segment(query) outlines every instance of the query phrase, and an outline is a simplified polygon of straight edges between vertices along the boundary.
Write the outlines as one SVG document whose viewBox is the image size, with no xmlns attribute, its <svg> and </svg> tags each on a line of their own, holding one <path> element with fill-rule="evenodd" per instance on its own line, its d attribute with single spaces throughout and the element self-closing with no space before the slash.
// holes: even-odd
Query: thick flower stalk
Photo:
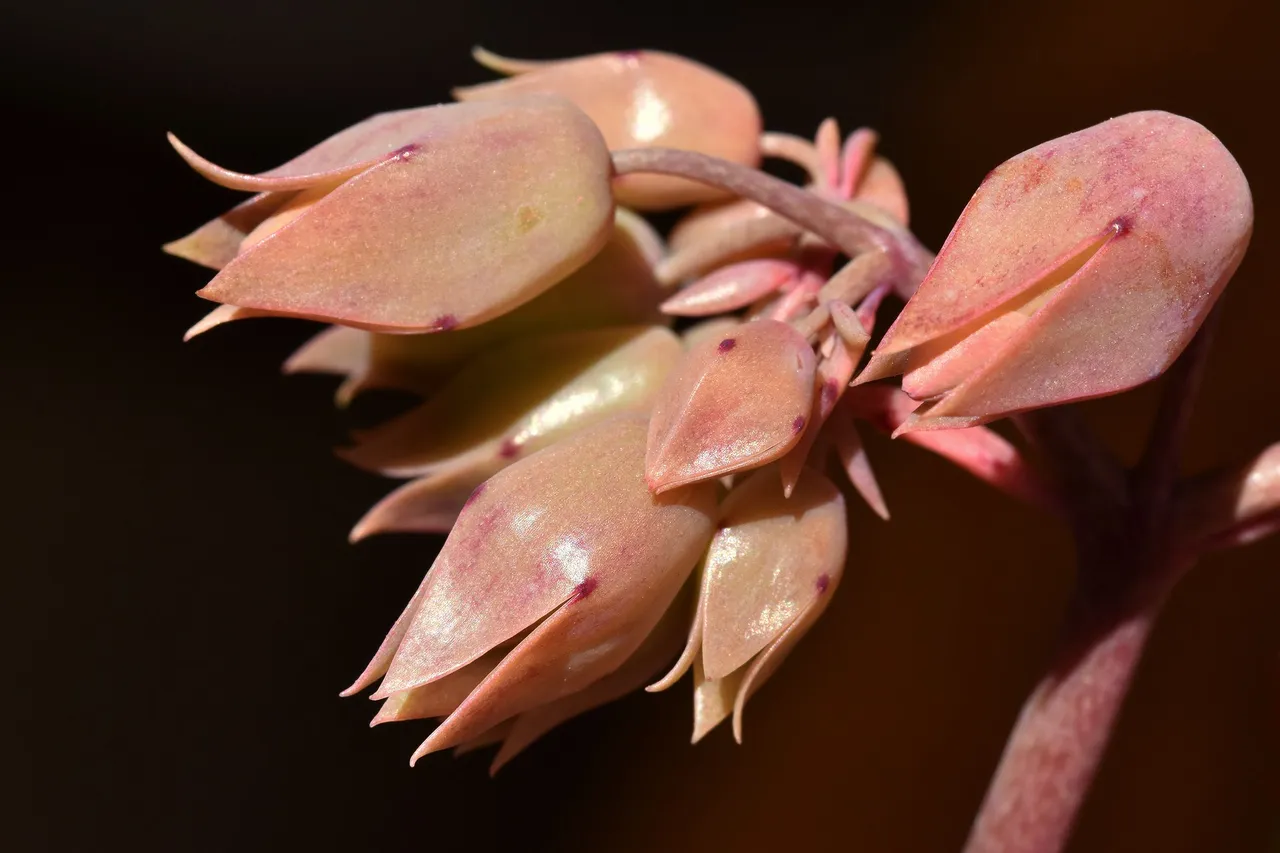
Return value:
<svg viewBox="0 0 1280 853">
<path fill-rule="evenodd" d="M 978 189 L 936 257 L 910 233 L 904 182 L 865 127 L 844 138 L 831 119 L 811 139 L 765 130 L 756 101 L 739 83 L 689 59 L 637 50 L 546 62 L 506 59 L 478 49 L 475 58 L 508 79 L 455 90 L 459 102 L 383 114 L 344 130 L 280 167 L 255 175 L 227 171 L 172 140 L 181 156 L 207 179 L 257 195 L 165 249 L 219 271 L 199 295 L 220 304 L 188 336 L 243 317 L 293 317 L 329 324 L 287 361 L 285 371 L 339 374 L 339 404 L 370 388 L 400 388 L 423 398 L 405 414 L 357 434 L 340 456 L 368 471 L 407 480 L 363 517 L 351 539 L 391 530 L 448 534 L 440 554 L 349 696 L 378 683 L 375 722 L 437 720 L 416 754 L 498 745 L 494 771 L 562 721 L 644 687 L 667 690 L 692 670 L 695 743 L 728 718 L 740 741 L 744 706 L 824 611 L 853 560 L 845 485 L 883 519 L 890 513 L 859 430 L 869 426 L 939 454 L 992 486 L 1065 520 L 1078 540 L 1081 590 L 1064 631 L 1063 656 L 1028 702 L 972 832 L 971 851 L 1059 851 L 1100 757 L 1149 628 L 1170 588 L 1206 550 L 1251 542 L 1280 528 L 1280 469 L 1275 446 L 1236 467 L 1178 481 L 1178 452 L 1221 293 L 1244 255 L 1252 229 L 1252 196 L 1238 164 L 1207 128 L 1166 112 L 1130 113 L 1045 143 L 996 167 Z M 1123 391 L 1170 371 L 1149 449 L 1135 471 L 1124 471 L 1062 404 Z M 693 206 L 664 239 L 635 211 Z M 805 170 L 803 187 L 758 172 L 762 158 L 785 158 Z M 880 313 L 891 294 L 907 304 L 877 341 Z M 986 425 L 1011 416 L 1026 440 L 1016 445 Z"/>
</svg>

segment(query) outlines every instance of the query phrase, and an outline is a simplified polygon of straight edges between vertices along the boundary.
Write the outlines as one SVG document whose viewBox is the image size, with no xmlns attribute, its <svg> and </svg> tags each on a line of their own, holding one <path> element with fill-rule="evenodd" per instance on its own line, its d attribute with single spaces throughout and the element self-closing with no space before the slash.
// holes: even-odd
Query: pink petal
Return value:
<svg viewBox="0 0 1280 853">
<path fill-rule="evenodd" d="M 656 499 L 644 486 L 642 459 L 646 425 L 642 418 L 620 417 L 578 434 L 507 468 L 490 480 L 463 513 L 426 580 L 421 600 L 376 696 L 385 696 L 440 679 L 547 616 L 424 743 L 416 756 L 470 739 L 506 718 L 577 691 L 618 668 L 644 640 L 669 606 L 707 545 L 715 513 L 715 486 L 707 483 Z"/>
<path fill-rule="evenodd" d="M 701 317 L 738 310 L 779 289 L 799 276 L 801 270 L 794 262 L 774 259 L 761 259 L 741 262 L 722 267 L 683 289 L 662 304 L 663 313 L 676 316 Z"/>
<path fill-rule="evenodd" d="M 725 217 L 725 221 L 715 229 L 707 228 L 702 239 L 676 242 L 674 233 L 671 242 L 671 254 L 659 264 L 655 272 L 661 282 L 672 284 L 703 274 L 730 263 L 776 255 L 787 251 L 803 232 L 798 226 L 766 210 L 766 215 L 758 216 Z"/>
<path fill-rule="evenodd" d="M 974 425 L 1025 409 L 1116 393 L 1161 374 L 1192 337 L 1242 257 L 1252 229 L 1252 203 L 1247 183 L 1230 153 L 1202 125 L 1168 113 L 1146 112 L 1122 116 L 1031 149 L 992 171 L 962 214 L 928 275 L 888 333 L 859 381 L 919 366 L 1003 314 L 1016 311 L 1029 318 L 995 353 L 972 359 L 967 379 L 919 418 Z"/>
<path fill-rule="evenodd" d="M 607 241 L 613 206 L 608 180 L 612 163 L 598 131 L 586 116 L 562 99 L 532 97 L 507 103 L 483 105 L 489 116 L 470 114 L 466 121 L 451 122 L 425 143 L 384 160 L 341 185 L 292 222 L 231 262 L 199 293 L 206 298 L 250 308 L 379 330 L 438 331 L 475 325 L 528 302 L 586 263 Z"/>
<path fill-rule="evenodd" d="M 680 596 L 637 650 L 617 669 L 582 690 L 532 709 L 516 717 L 490 768 L 491 775 L 546 733 L 569 719 L 623 697 L 637 690 L 672 659 L 681 647 L 688 618 L 685 596 Z"/>
<path fill-rule="evenodd" d="M 448 533 L 471 496 L 486 479 L 504 466 L 503 461 L 467 459 L 458 464 L 411 481 L 394 490 L 371 508 L 352 529 L 348 539 L 354 543 L 375 534 L 393 532 Z"/>
<path fill-rule="evenodd" d="M 754 98 L 741 84 L 699 63 L 676 55 L 653 51 L 623 51 L 552 62 L 525 71 L 515 78 L 454 90 L 455 97 L 467 102 L 535 93 L 555 94 L 568 98 L 584 110 L 601 129 L 610 149 L 656 146 L 692 150 L 751 166 L 758 164 L 761 120 Z M 703 185 L 666 176 L 629 176 L 618 181 L 615 190 L 620 203 L 641 209 L 666 209 L 718 197 L 720 193 Z"/>
<path fill-rule="evenodd" d="M 370 725 L 374 726 L 384 723 L 446 716 L 454 711 L 483 680 L 502 659 L 504 652 L 496 649 L 442 679 L 432 683 L 391 695 L 385 700 Z"/>
<path fill-rule="evenodd" d="M 814 401 L 809 421 L 799 443 L 779 463 L 784 496 L 790 497 L 803 471 L 816 438 L 849 384 L 861 352 L 851 353 L 841 338 L 833 335 L 835 343 L 831 357 L 822 359 L 819 363 L 816 372 Z"/>
<path fill-rule="evenodd" d="M 729 338 L 704 341 L 690 350 L 673 371 L 655 401 L 650 427 L 646 463 L 646 479 L 655 492 L 763 465 L 779 458 L 798 443 L 812 406 L 815 357 L 806 340 L 787 324 L 769 320 L 759 320 L 739 326 Z"/>
<path fill-rule="evenodd" d="M 183 337 L 183 341 L 189 341 L 199 335 L 225 323 L 237 320 L 270 316 L 270 313 L 243 308 L 239 306 L 224 304 L 217 307 L 207 314 L 185 332 Z"/>
<path fill-rule="evenodd" d="M 790 498 L 784 498 L 777 469 L 758 472 L 733 489 L 724 505 L 721 523 L 708 552 L 702 586 L 706 599 L 702 641 L 702 659 L 706 677 L 714 681 L 740 668 L 777 637 L 814 600 L 827 591 L 843 570 L 847 547 L 847 524 L 844 501 L 839 491 L 823 474 L 807 469 Z"/>
<path fill-rule="evenodd" d="M 909 224 L 909 205 L 904 183 L 896 169 L 891 162 L 881 157 L 875 157 L 858 184 L 854 194 L 856 200 L 868 203 L 886 212 L 896 222 L 904 228 Z"/>
<path fill-rule="evenodd" d="M 732 714 L 734 701 L 739 689 L 746 670 L 738 670 L 722 678 L 716 679 L 707 679 L 703 666 L 701 655 L 693 662 L 694 674 L 694 727 L 690 743 L 697 744 L 711 731 Z"/>
</svg>

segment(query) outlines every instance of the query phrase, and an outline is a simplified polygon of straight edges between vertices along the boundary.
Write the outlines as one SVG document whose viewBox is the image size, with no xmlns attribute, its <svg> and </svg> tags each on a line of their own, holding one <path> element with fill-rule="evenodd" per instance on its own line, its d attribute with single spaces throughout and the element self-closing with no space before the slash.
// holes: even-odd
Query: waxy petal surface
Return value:
<svg viewBox="0 0 1280 853">
<path fill-rule="evenodd" d="M 684 288 L 663 303 L 661 307 L 664 313 L 675 316 L 702 317 L 739 310 L 776 291 L 799 277 L 801 271 L 795 262 L 775 259 L 758 259 L 722 267 Z"/>
<path fill-rule="evenodd" d="M 614 209 L 608 179 L 612 166 L 602 137 L 586 115 L 561 98 L 533 96 L 487 106 L 491 113 L 461 122 L 365 170 L 328 194 L 305 213 L 229 263 L 199 294 L 207 298 L 245 307 L 383 331 L 439 331 L 475 325 L 528 302 L 586 263 L 607 241 Z"/>
<path fill-rule="evenodd" d="M 920 417 L 973 425 L 1023 409 L 1114 393 L 1147 381 L 1162 372 L 1190 340 L 1243 255 L 1252 228 L 1252 202 L 1246 180 L 1232 156 L 1210 132 L 1191 120 L 1160 111 L 1126 115 L 1033 148 L 993 170 L 969 203 L 922 284 L 888 332 L 859 382 L 901 371 L 912 348 L 977 332 L 1006 306 L 1052 285 L 1020 310 L 1029 317 L 1019 331 L 1005 335 L 994 354 L 988 346 L 971 359 L 967 378 Z"/>
<path fill-rule="evenodd" d="M 705 340 L 692 347 L 670 375 L 653 405 L 646 460 L 646 473 L 650 486 L 658 492 L 681 485 L 764 465 L 784 455 L 799 441 L 810 413 L 814 390 L 815 357 L 807 341 L 788 324 L 767 319 L 742 324 L 724 338 Z"/>
<path fill-rule="evenodd" d="M 837 488 L 822 473 L 806 468 L 790 498 L 784 497 L 777 468 L 769 468 L 753 475 L 732 490 L 722 509 L 722 519 L 706 557 L 702 593 L 706 598 L 702 639 L 702 658 L 706 678 L 719 679 L 738 669 L 780 635 L 810 603 L 827 591 L 843 570 L 847 551 L 847 523 L 844 500 Z"/>
<path fill-rule="evenodd" d="M 417 476 L 460 464 L 464 457 L 486 477 L 494 464 L 500 466 L 551 443 L 570 432 L 622 412 L 647 413 L 667 377 L 684 354 L 679 339 L 665 327 L 617 327 L 519 339 L 474 360 L 426 403 L 360 436 L 356 447 L 342 454 L 350 462 L 392 476 Z"/>
<path fill-rule="evenodd" d="M 165 252 L 215 270 L 220 269 L 235 258 L 245 237 L 295 196 L 297 192 L 263 192 L 245 201 L 218 217 L 201 226 L 186 236 L 163 246 Z"/>
<path fill-rule="evenodd" d="M 467 102 L 532 93 L 550 93 L 564 96 L 578 105 L 597 123 L 612 150 L 653 146 L 692 150 L 754 167 L 759 161 L 760 114 L 753 96 L 739 83 L 701 64 L 679 56 L 655 51 L 621 51 L 547 63 L 508 79 L 455 90 L 455 98 Z M 665 176 L 644 175 L 621 178 L 614 188 L 620 203 L 642 209 L 663 209 L 697 202 L 722 195 L 704 185 Z"/>
<path fill-rule="evenodd" d="M 389 695 L 435 681 L 457 670 L 554 611 L 517 646 L 425 744 L 418 754 L 467 740 L 512 715 L 576 691 L 617 668 L 639 646 L 669 606 L 708 544 L 716 511 L 714 484 L 700 484 L 663 497 L 650 495 L 643 481 L 644 419 L 624 416 L 579 433 L 506 469 L 489 480 L 464 511 L 433 566 L 377 696 Z"/>
</svg>

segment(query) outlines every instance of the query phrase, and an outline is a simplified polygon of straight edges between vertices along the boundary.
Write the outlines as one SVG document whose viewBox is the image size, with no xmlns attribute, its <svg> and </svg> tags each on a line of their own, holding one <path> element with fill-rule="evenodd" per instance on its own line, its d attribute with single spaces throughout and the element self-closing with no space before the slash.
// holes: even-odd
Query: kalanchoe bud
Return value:
<svg viewBox="0 0 1280 853">
<path fill-rule="evenodd" d="M 665 379 L 684 354 L 678 336 L 663 327 L 619 327 L 521 339 L 476 359 L 423 405 L 360 436 L 357 446 L 343 454 L 349 461 L 391 476 L 423 476 L 393 492 L 368 512 L 352 533 L 353 540 L 381 531 L 447 532 L 473 489 L 501 468 L 574 432 L 620 413 L 647 414 Z"/>
<path fill-rule="evenodd" d="M 620 207 L 616 213 L 616 225 L 606 246 L 582 268 L 531 301 L 492 320 L 470 328 L 426 334 L 387 334 L 340 327 L 326 329 L 298 350 L 284 365 L 287 373 L 306 372 L 335 373 L 347 377 L 337 396 L 344 406 L 357 392 L 369 388 L 395 388 L 428 395 L 468 360 L 483 351 L 531 335 L 592 328 L 669 322 L 657 308 L 664 294 L 651 269 L 664 249 L 660 238 L 643 219 Z"/>
<path fill-rule="evenodd" d="M 228 261 L 199 295 L 244 308 L 386 331 L 438 331 L 475 325 L 528 302 L 589 260 L 607 240 L 613 211 L 609 152 L 592 120 L 565 99 L 547 94 L 481 103 L 444 105 L 377 116 L 334 137 L 286 165 L 259 176 L 236 174 L 207 163 L 174 140 L 175 146 L 200 173 L 226 186 L 272 192 L 327 190 L 322 196 L 299 207 L 283 227 Z M 169 247 L 174 253 L 220 262 L 234 233 L 258 225 L 287 206 L 263 199 L 231 225 L 207 227 Z"/>
<path fill-rule="evenodd" d="M 414 757 L 476 738 L 510 717 L 581 690 L 614 671 L 637 650 L 665 612 L 707 546 L 716 512 L 714 484 L 699 484 L 663 496 L 653 496 L 645 486 L 642 468 L 646 430 L 643 418 L 622 416 L 577 434 L 504 469 L 476 491 L 433 566 L 365 672 L 347 693 L 363 689 L 385 673 L 375 697 L 384 698 L 447 678 L 524 631 L 530 630 L 420 747 Z"/>
<path fill-rule="evenodd" d="M 722 508 L 722 520 L 709 549 L 702 574 L 698 607 L 685 652 L 670 673 L 650 689 L 666 689 L 693 664 L 695 668 L 695 742 L 733 712 L 735 738 L 741 741 L 742 709 L 749 695 L 760 687 L 826 606 L 842 574 L 847 554 L 847 524 L 844 501 L 838 489 L 822 474 L 806 468 L 792 496 L 784 499 L 778 469 L 771 467 L 755 473 L 733 489 Z"/>
<path fill-rule="evenodd" d="M 971 426 L 1027 409 L 1116 393 L 1142 383 L 1164 372 L 1194 335 L 1244 254 L 1251 233 L 1252 203 L 1248 185 L 1235 160 L 1214 136 L 1194 121 L 1160 111 L 1128 114 L 1035 147 L 992 171 L 969 203 L 918 290 L 888 332 L 858 382 L 904 372 L 903 388 L 915 398 L 930 400 L 902 428 Z"/>
<path fill-rule="evenodd" d="M 697 62 L 668 53 L 653 51 L 620 51 L 558 61 L 519 64 L 478 51 L 475 58 L 495 70 L 517 75 L 508 79 L 454 90 L 455 97 L 467 102 L 532 93 L 552 93 L 566 97 L 583 109 L 599 126 L 611 149 L 657 146 L 696 151 L 747 165 L 758 164 L 761 118 L 754 98 L 741 84 Z M 624 177 L 614 187 L 620 204 L 648 210 L 674 207 L 714 198 L 721 194 L 706 186 L 679 179 L 649 175 Z"/>
<path fill-rule="evenodd" d="M 694 345 L 668 378 L 654 404 L 649 433 L 645 469 L 650 488 L 659 493 L 678 486 L 764 465 L 785 455 L 801 439 L 812 407 L 815 358 L 808 342 L 790 326 L 770 319 L 744 323 L 720 339 L 705 339 Z"/>
</svg>

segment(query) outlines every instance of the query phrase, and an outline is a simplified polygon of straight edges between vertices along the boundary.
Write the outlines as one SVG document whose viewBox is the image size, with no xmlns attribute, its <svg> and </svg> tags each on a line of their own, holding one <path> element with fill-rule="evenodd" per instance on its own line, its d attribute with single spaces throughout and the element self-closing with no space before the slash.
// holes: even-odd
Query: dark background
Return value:
<svg viewBox="0 0 1280 853">
<path fill-rule="evenodd" d="M 513 56 L 559 57 L 617 48 L 657 47 L 694 56 L 741 80 L 756 93 L 771 128 L 808 134 L 825 115 L 876 127 L 910 188 L 916 233 L 935 247 L 986 171 L 1026 147 L 1126 111 L 1159 107 L 1195 117 L 1220 136 L 1250 176 L 1258 215 L 1252 250 L 1234 281 L 1187 458 L 1193 468 L 1236 459 L 1280 437 L 1279 312 L 1276 3 L 1135 0 L 1116 4 L 926 3 L 775 4 L 489 2 L 33 2 L 0 11 L 0 72 L 4 96 L 4 398 L 6 573 L 19 722 L 10 752 L 20 778 L 16 849 L 477 849 L 830 849 L 946 851 L 960 846 L 1015 714 L 1047 654 L 1070 586 L 1070 544 L 1062 529 L 912 448 L 879 440 L 871 448 L 895 517 L 888 526 L 854 509 L 854 559 L 833 608 L 749 710 L 743 748 L 723 730 L 691 749 L 688 687 L 628 699 L 556 731 L 490 782 L 486 755 L 405 765 L 423 726 L 365 728 L 373 703 L 335 695 L 359 671 L 429 564 L 440 539 L 395 536 L 348 547 L 346 530 L 391 485 L 343 466 L 329 452 L 346 425 L 330 407 L 331 380 L 280 377 L 276 365 L 315 328 L 297 321 L 236 323 L 183 346 L 180 333 L 210 307 L 192 295 L 208 274 L 158 250 L 237 198 L 197 178 L 164 144 L 169 128 L 216 161 L 250 171 L 271 166 L 372 112 L 446 100 L 449 86 L 490 78 L 467 57 L 473 42 Z M 1160 627 L 1076 841 L 1080 851 L 1264 850 L 1280 819 L 1280 742 L 1280 538 L 1256 547 L 1212 557 L 1179 589 Z M 1149 388 L 1088 409 L 1126 455 L 1138 447 L 1154 395 Z"/>
</svg>

